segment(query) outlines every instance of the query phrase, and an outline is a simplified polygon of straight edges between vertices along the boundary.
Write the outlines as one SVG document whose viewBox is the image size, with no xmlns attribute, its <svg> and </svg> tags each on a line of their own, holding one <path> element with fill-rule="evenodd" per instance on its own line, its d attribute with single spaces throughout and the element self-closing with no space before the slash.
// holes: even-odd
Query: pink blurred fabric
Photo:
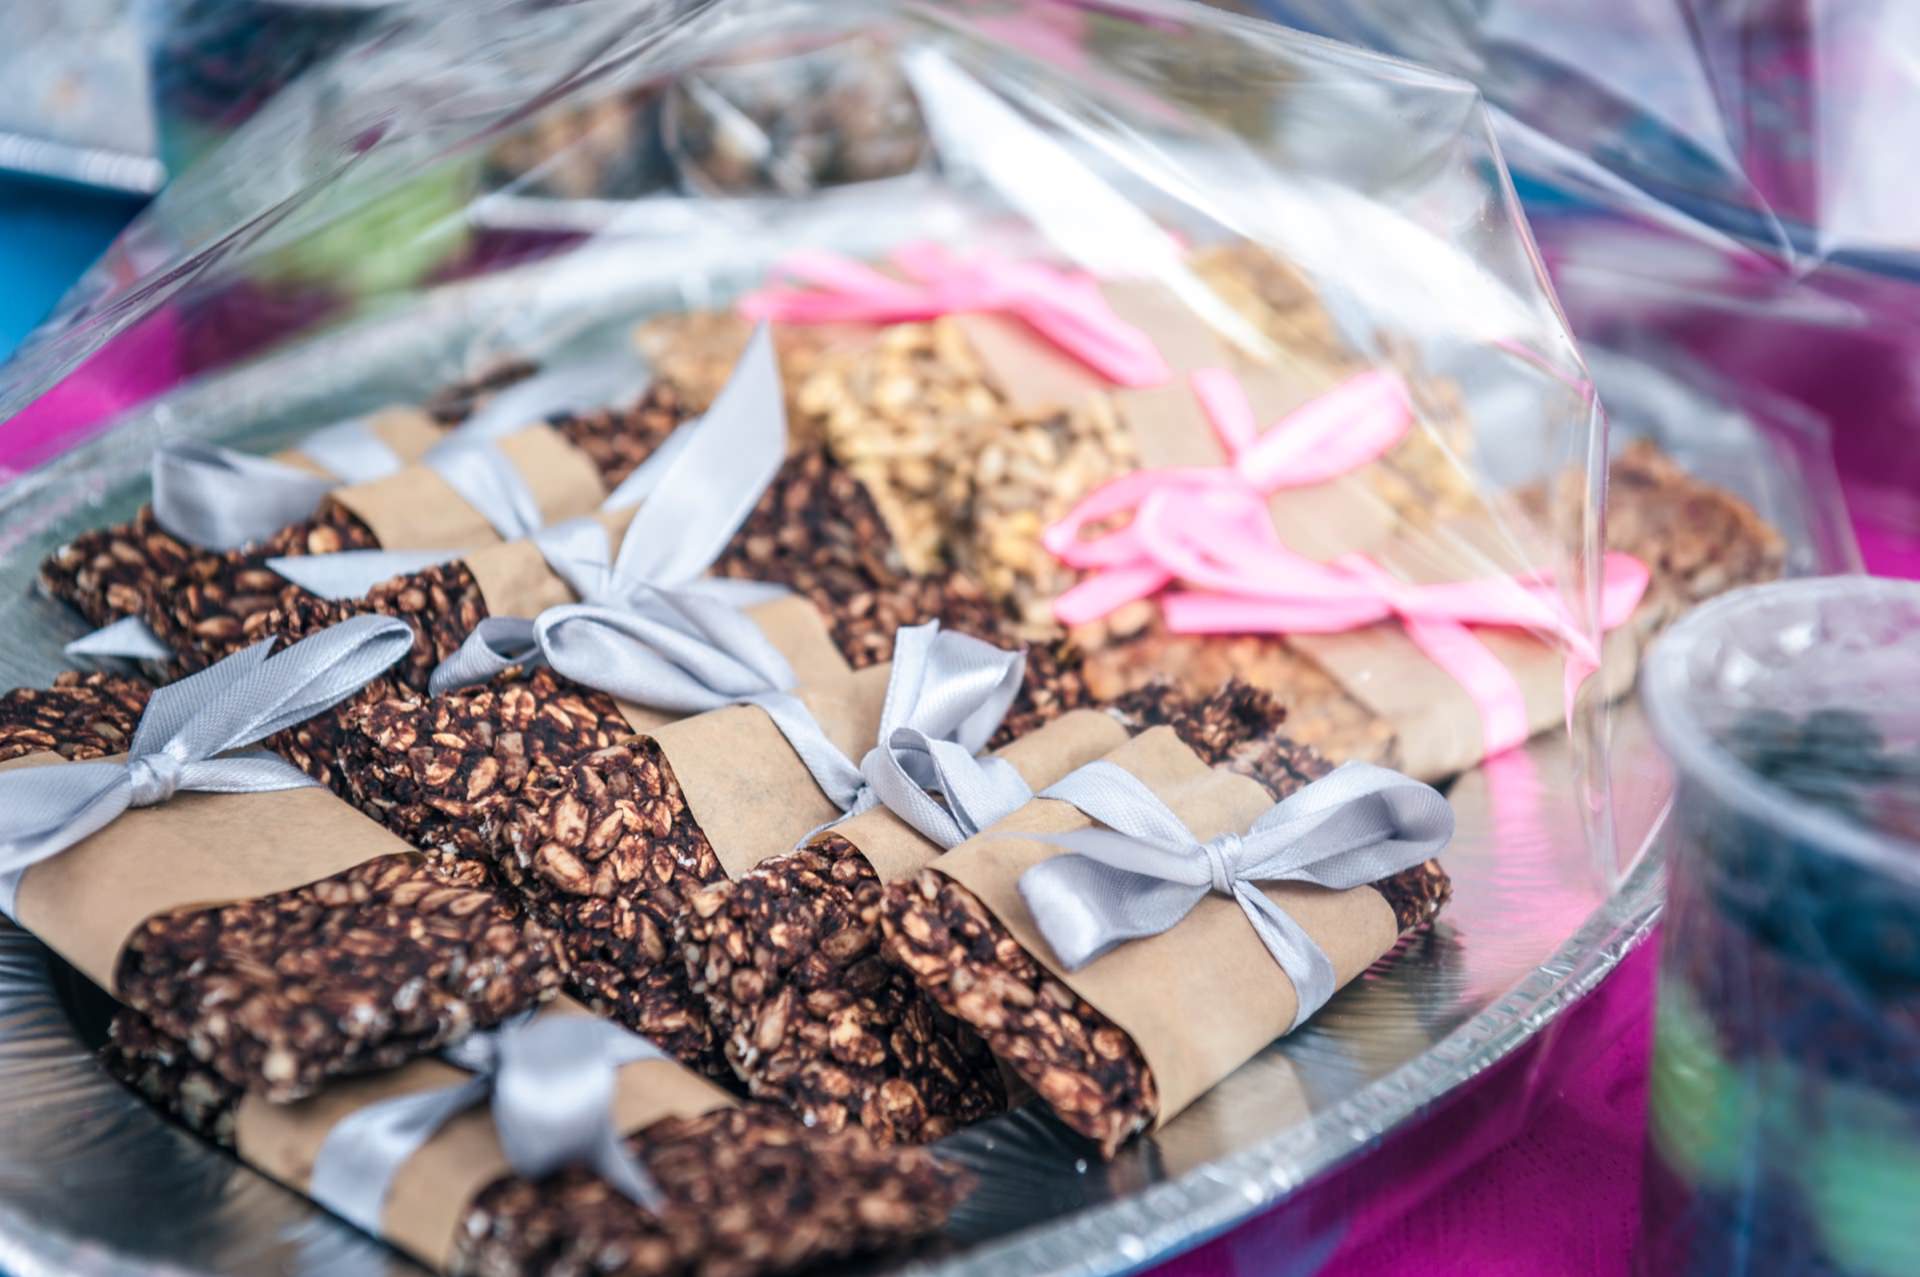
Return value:
<svg viewBox="0 0 1920 1277">
<path fill-rule="evenodd" d="M 0 431 L 0 480 L 44 462 L 92 435 L 111 418 L 174 386 L 183 376 L 180 335 L 174 311 L 161 307 L 110 341 L 66 378 L 3 425 Z"/>
</svg>

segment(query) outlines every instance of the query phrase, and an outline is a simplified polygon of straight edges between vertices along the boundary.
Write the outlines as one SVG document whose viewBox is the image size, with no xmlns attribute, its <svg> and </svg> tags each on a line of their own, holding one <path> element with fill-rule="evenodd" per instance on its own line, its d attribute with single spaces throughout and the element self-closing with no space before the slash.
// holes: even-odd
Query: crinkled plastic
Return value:
<svg viewBox="0 0 1920 1277">
<path fill-rule="evenodd" d="M 292 342 L 338 342 L 342 381 L 417 395 L 506 356 L 550 357 L 592 329 L 654 313 L 754 303 L 806 344 L 837 305 L 891 321 L 982 310 L 1012 317 L 1023 351 L 987 358 L 1016 418 L 1094 390 L 1093 436 L 1110 390 L 1142 455 L 1129 463 L 1096 447 L 1087 473 L 1032 440 L 1052 504 L 1026 513 L 983 495 L 948 521 L 974 521 L 971 551 L 934 550 L 992 582 L 1008 563 L 986 524 L 1087 514 L 1082 540 L 1050 533 L 1046 549 L 1082 571 L 1077 622 L 1137 629 L 1140 598 L 1175 628 L 1346 635 L 1376 620 L 1401 621 L 1417 652 L 1346 672 L 1353 688 L 1434 679 L 1427 757 L 1416 770 L 1442 778 L 1541 729 L 1574 730 L 1597 777 L 1607 677 L 1586 678 L 1644 587 L 1644 565 L 1599 553 L 1602 419 L 1513 197 L 1482 99 L 1461 81 L 1214 11 L 1176 4 L 695 2 L 491 0 L 484 4 L 397 7 L 292 83 L 158 198 L 4 373 L 0 409 L 16 411 L 109 343 L 161 340 L 184 377 L 199 377 Z M 387 368 L 352 335 L 411 307 L 459 317 L 460 335 Z M 1120 546 L 1078 502 L 1134 466 L 1133 525 Z M 1262 508 L 1272 493 L 1284 501 L 1336 494 L 1328 506 L 1297 506 L 1292 526 L 1330 531 L 1318 546 L 1283 545 Z M 911 275 L 912 305 L 872 312 L 877 284 L 845 273 L 859 262 Z M 1533 635 L 1528 671 L 1505 670 L 1472 627 Z M 1214 458 L 1198 476 L 1162 475 L 1175 457 Z M 906 507 L 916 480 L 895 459 L 887 473 Z M 1024 599 L 1007 592 L 1027 620 L 1045 619 L 1046 598 Z M 1324 451 L 1366 426 L 1375 444 Z M 1412 750 L 1413 729 L 1394 723 L 1390 748 Z M 1013 556 L 1043 559 L 1031 527 Z M 1115 315 L 1114 290 L 1136 293 L 1135 309 Z M 1161 418 L 1157 443 L 1139 438 L 1145 416 Z M 1255 440 L 1278 421 L 1292 441 Z M 1043 596 L 1059 568 L 1033 570 Z"/>
<path fill-rule="evenodd" d="M 755 302 L 785 314 L 794 419 L 832 433 L 834 387 L 864 387 L 865 407 L 928 408 L 917 382 L 821 341 L 852 367 L 813 383 L 797 363 L 828 330 L 799 322 L 803 309 L 898 300 L 858 267 L 889 267 L 925 286 L 893 318 L 984 288 L 981 261 L 1024 303 L 1012 331 L 1110 404 L 1144 391 L 1187 413 L 1194 443 L 1248 456 L 1247 482 L 1313 474 L 1406 402 L 1411 453 L 1402 490 L 1341 479 L 1316 517 L 1325 525 L 1374 514 L 1415 553 L 1382 578 L 1348 571 L 1342 605 L 1417 610 L 1401 587 L 1434 573 L 1533 641 L 1550 657 L 1543 740 L 1457 782 L 1458 807 L 1480 816 L 1460 840 L 1455 918 L 1360 983 L 1393 995 L 1302 1040 L 1313 1121 L 1357 1147 L 1429 1099 L 1415 1075 L 1480 1067 L 1486 1030 L 1432 986 L 1394 981 L 1430 969 L 1469 981 L 1471 1010 L 1516 1005 L 1537 1026 L 1541 1003 L 1510 997 L 1521 981 L 1577 995 L 1652 924 L 1657 865 L 1643 860 L 1609 904 L 1617 857 L 1637 852 L 1665 800 L 1664 780 L 1627 748 L 1625 846 L 1615 847 L 1606 787 L 1607 679 L 1564 679 L 1600 641 L 1610 592 L 1599 505 L 1609 437 L 1518 208 L 1484 101 L 1465 81 L 1187 4 L 837 0 L 806 3 L 478 0 L 384 14 L 352 47 L 299 77 L 162 196 L 0 379 L 0 412 L 33 417 L 47 388 L 102 367 L 211 383 L 219 403 L 189 393 L 142 420 L 143 428 L 267 444 L 523 354 L 546 360 L 630 348 L 636 320 L 662 373 L 695 378 L 674 317 Z M 944 520 L 929 553 L 992 577 L 1074 582 L 1139 563 L 1139 545 L 1106 543 L 1118 557 L 1063 575 L 1034 553 L 1042 528 L 1084 496 L 1070 462 L 1117 457 L 1061 448 L 1111 409 L 994 400 L 991 417 L 1023 422 L 1019 457 L 998 432 L 977 436 L 979 462 L 1037 474 L 1039 499 L 997 501 L 991 482 L 948 461 L 922 485 L 912 472 L 937 431 L 846 460 Z M 1743 496 L 1789 535 L 1798 566 L 1830 566 L 1850 548 L 1734 412 L 1712 417 L 1637 356 L 1598 373 L 1623 396 L 1625 424 Z M 1260 449 L 1260 385 L 1322 373 L 1345 415 L 1307 450 Z M 1239 1210 L 1298 1186 L 1300 1175 L 1258 1196 L 1213 1165 L 1249 1113 L 1226 1107 L 1150 1154 L 1162 1174 L 1207 1176 Z M 1217 507 L 1245 516 L 1244 487 L 1214 481 L 1166 490 L 1163 548 L 1203 553 Z M 1153 330 L 1164 386 L 1130 332 L 1089 299 L 1088 275 L 1103 289 L 1142 284 L 1178 322 Z M 1350 1119 L 1322 1106 L 1357 1075 L 1407 1104 Z M 994 1204 L 1053 1220 L 1051 1163 L 1044 1193 L 1004 1178 Z M 1197 1216 L 1188 1198 L 1129 1262 L 1190 1241 Z M 1251 422 L 1218 378 L 1191 378 L 1201 338 L 1250 394 Z M 1453 718 L 1477 759 L 1487 726 L 1471 707 Z M 1433 700 L 1464 697 L 1452 675 L 1424 671 Z M 1473 1111 L 1517 1122 L 1519 1109 L 1483 1095 Z M 1077 1263 L 1080 1237 L 1063 1228 L 1048 1243 Z M 1489 1147 L 1489 1120 L 1447 1154 Z M 806 287 L 791 285 L 801 250 L 815 253 Z M 1421 1188 L 1469 1164 L 1443 1158 Z M 294 369 L 315 385 L 266 384 Z M 1818 422 L 1796 435 L 1818 456 Z M 972 493 L 948 510 L 945 481 Z M 1111 528 L 1090 517 L 1083 543 Z"/>
<path fill-rule="evenodd" d="M 1920 526 L 1920 242 L 1911 207 L 1910 140 L 1920 120 L 1920 8 L 1903 0 L 1744 0 L 1622 0 L 1257 0 L 1242 7 L 1293 25 L 1412 59 L 1469 79 L 1484 92 L 1504 154 L 1527 184 L 1536 232 L 1576 332 L 1585 343 L 1637 337 L 1686 355 L 1734 384 L 1759 384 L 1822 415 L 1833 425 L 1837 459 L 1859 514 L 1913 534 Z"/>
</svg>

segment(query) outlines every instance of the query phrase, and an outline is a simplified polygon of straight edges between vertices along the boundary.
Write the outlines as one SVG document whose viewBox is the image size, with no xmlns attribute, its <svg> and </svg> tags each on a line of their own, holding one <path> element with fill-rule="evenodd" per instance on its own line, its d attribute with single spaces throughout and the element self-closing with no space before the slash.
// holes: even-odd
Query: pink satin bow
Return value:
<svg viewBox="0 0 1920 1277">
<path fill-rule="evenodd" d="M 803 251 L 785 258 L 775 270 L 811 288 L 768 287 L 748 294 L 738 308 L 749 319 L 795 324 L 919 322 L 957 313 L 994 312 L 1014 315 L 1062 350 L 1117 385 L 1137 388 L 1164 384 L 1172 373 L 1149 336 L 1114 312 L 1092 276 L 980 252 L 962 259 L 938 244 L 921 243 L 900 247 L 889 260 L 907 279 L 894 278 L 857 261 L 824 251 Z"/>
<path fill-rule="evenodd" d="M 1137 472 L 1099 490 L 1045 534 L 1045 545 L 1066 563 L 1094 573 L 1055 602 L 1055 615 L 1068 626 L 1096 620 L 1128 602 L 1157 594 L 1178 579 L 1185 587 L 1160 598 L 1167 627 L 1177 633 L 1338 633 L 1397 618 L 1414 644 L 1465 688 L 1480 711 L 1486 755 L 1493 756 L 1524 742 L 1530 733 L 1525 697 L 1509 669 L 1467 628 L 1471 625 L 1518 627 L 1554 637 L 1570 652 L 1569 688 L 1600 664 L 1596 644 L 1571 621 L 1547 572 L 1505 575 L 1431 585 L 1400 582 L 1366 554 L 1348 554 L 1322 564 L 1287 548 L 1274 527 L 1265 496 L 1280 487 L 1324 480 L 1377 457 L 1404 433 L 1411 417 L 1397 380 L 1389 380 L 1397 401 L 1367 373 L 1299 411 L 1254 440 L 1230 391 L 1201 392 L 1211 414 L 1228 404 L 1227 425 L 1214 418 L 1235 460 L 1231 468 Z M 1625 623 L 1647 587 L 1649 570 L 1632 556 L 1609 553 L 1603 563 L 1600 616 L 1603 631 Z M 1128 511 L 1134 514 L 1127 527 L 1089 541 L 1079 535 L 1088 524 Z M 1286 458 L 1283 464 L 1249 466 L 1257 451 L 1265 459 Z M 1291 447 L 1278 437 L 1285 432 L 1306 442 Z"/>
</svg>

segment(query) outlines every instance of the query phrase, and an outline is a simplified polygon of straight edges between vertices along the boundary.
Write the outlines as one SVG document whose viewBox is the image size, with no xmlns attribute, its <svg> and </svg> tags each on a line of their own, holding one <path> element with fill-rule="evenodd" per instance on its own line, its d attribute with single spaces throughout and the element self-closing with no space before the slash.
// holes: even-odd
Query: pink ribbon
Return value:
<svg viewBox="0 0 1920 1277">
<path fill-rule="evenodd" d="M 811 287 L 768 287 L 748 294 L 738 306 L 749 319 L 795 324 L 920 322 L 957 313 L 989 312 L 1010 314 L 1114 384 L 1133 388 L 1162 385 L 1170 379 L 1170 369 L 1148 335 L 1115 314 L 1093 276 L 979 252 L 963 259 L 938 244 L 921 243 L 900 247 L 889 259 L 905 278 L 895 278 L 857 261 L 827 252 L 806 250 L 785 258 L 775 272 Z"/>
<path fill-rule="evenodd" d="M 1404 583 L 1365 554 L 1347 554 L 1323 564 L 1288 549 L 1274 528 L 1265 498 L 1280 487 L 1323 481 L 1378 456 L 1403 434 L 1412 417 L 1402 390 L 1389 373 L 1368 373 L 1356 378 L 1256 438 L 1226 374 L 1196 374 L 1196 387 L 1233 459 L 1231 466 L 1138 472 L 1101 488 L 1045 534 L 1043 543 L 1065 563 L 1094 573 L 1055 601 L 1055 616 L 1069 626 L 1096 620 L 1127 603 L 1159 593 L 1177 580 L 1187 587 L 1162 595 L 1161 604 L 1167 627 L 1177 633 L 1339 633 L 1396 618 L 1419 649 L 1464 687 L 1480 711 L 1486 755 L 1491 757 L 1524 742 L 1529 734 L 1525 698 L 1514 676 L 1472 632 L 1469 625 L 1516 627 L 1550 635 L 1564 643 L 1581 678 L 1600 664 L 1597 646 L 1570 620 L 1549 572 L 1533 572 L 1430 585 Z M 1604 632 L 1625 622 L 1648 586 L 1648 568 L 1630 555 L 1609 553 L 1603 562 L 1600 619 Z M 1086 526 L 1131 511 L 1133 519 L 1118 531 L 1083 540 Z"/>
</svg>

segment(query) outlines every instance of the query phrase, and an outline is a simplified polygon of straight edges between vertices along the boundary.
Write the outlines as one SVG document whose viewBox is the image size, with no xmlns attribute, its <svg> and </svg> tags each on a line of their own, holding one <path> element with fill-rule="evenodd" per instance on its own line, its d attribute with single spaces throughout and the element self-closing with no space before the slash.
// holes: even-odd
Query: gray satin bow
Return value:
<svg viewBox="0 0 1920 1277">
<path fill-rule="evenodd" d="M 155 691 L 141 717 L 125 761 L 71 762 L 0 773 L 0 812 L 6 812 L 6 829 L 0 836 L 0 912 L 11 914 L 20 875 L 29 867 L 68 848 L 109 824 L 130 808 L 162 804 L 178 790 L 226 793 L 268 792 L 315 783 L 292 765 L 262 751 L 228 754 L 311 717 L 349 697 L 404 656 L 413 642 L 410 627 L 395 618 L 367 616 L 347 620 L 270 657 L 275 640 L 259 643 L 195 675 Z"/>
<path fill-rule="evenodd" d="M 699 545 L 708 527 L 726 526 L 726 535 L 701 564 L 710 563 L 766 485 L 763 479 L 730 525 L 723 525 L 732 484 L 724 492 L 701 485 L 737 476 L 743 480 L 764 464 L 777 468 L 785 450 L 784 404 L 770 338 L 763 326 L 755 335 L 728 385 L 700 421 L 683 424 L 601 504 L 606 512 L 669 501 L 678 514 L 661 518 L 655 547 L 635 557 L 636 567 L 649 554 L 660 558 L 663 571 L 693 552 L 679 547 Z M 356 599 L 385 580 L 462 557 L 466 549 L 453 548 L 427 551 L 350 551 L 337 554 L 268 559 L 270 569 L 317 596 L 333 599 Z M 517 472 L 492 448 L 478 459 L 462 458 L 456 463 L 464 497 L 500 503 L 510 498 L 518 508 L 532 501 Z M 476 641 L 472 650 L 455 658 L 463 682 L 481 681 L 520 659 L 493 660 L 489 648 L 516 650 L 525 646 L 526 629 L 495 625 Z M 521 510 L 505 523 L 487 515 L 505 540 L 542 539 L 537 510 Z M 718 432 L 754 450 L 736 453 L 706 446 L 707 428 L 717 415 L 726 425 Z M 768 421 L 767 412 L 776 412 L 780 435 L 769 453 L 757 450 L 764 446 L 756 427 Z M 551 531 L 561 545 L 577 545 L 577 533 Z M 699 451 L 706 459 L 690 465 L 684 457 Z M 499 487 L 503 496 L 483 495 L 486 487 Z M 513 484 L 520 485 L 521 497 L 513 496 Z"/>
<path fill-rule="evenodd" d="M 618 1068 L 628 1063 L 671 1058 L 652 1043 L 615 1024 L 586 1015 L 537 1013 L 494 1029 L 474 1033 L 442 1053 L 448 1061 L 475 1074 L 465 1082 L 384 1101 L 351 1114 L 328 1132 L 315 1158 L 309 1191 L 316 1201 L 369 1233 L 379 1235 L 386 1201 L 398 1170 L 453 1117 L 488 1100 L 498 1137 L 513 1171 L 534 1180 L 573 1164 L 588 1167 L 630 1200 L 657 1215 L 665 1206 L 660 1190 L 616 1130 L 613 1106 Z"/>
<path fill-rule="evenodd" d="M 615 633 L 632 633 L 622 622 L 636 613 L 680 610 L 674 598 L 690 592 L 742 606 L 786 593 L 782 588 L 744 581 L 699 581 L 753 509 L 785 458 L 787 428 L 778 366 L 768 329 L 763 324 L 754 334 L 729 381 L 699 423 L 682 427 L 668 437 L 675 445 L 665 462 L 657 452 L 648 464 L 662 463 L 647 478 L 652 494 L 630 522 L 615 556 L 604 527 L 595 519 L 572 520 L 535 534 L 532 539 L 552 568 L 585 604 L 564 607 L 564 626 L 541 625 L 542 618 L 489 617 L 434 672 L 429 688 L 435 695 L 494 678 L 507 668 L 553 657 L 544 644 L 548 636 L 563 632 L 578 636 L 583 627 L 599 622 Z"/>
<path fill-rule="evenodd" d="M 1049 859 L 1023 873 L 1018 888 L 1040 930 L 1065 968 L 1076 970 L 1125 940 L 1163 933 L 1181 921 L 1211 890 L 1235 899 L 1298 994 L 1294 1028 L 1318 1010 L 1335 991 L 1335 974 L 1327 953 L 1294 919 L 1257 889 L 1260 882 L 1296 881 L 1342 890 L 1377 882 L 1435 856 L 1453 836 L 1453 813 L 1437 790 L 1394 771 L 1364 763 L 1348 763 L 1275 805 L 1243 834 L 1226 834 L 1203 844 L 1142 781 L 1110 761 L 1091 762 L 1041 793 L 1041 797 L 1065 801 L 1107 826 L 1039 839 L 1074 853 Z"/>
<path fill-rule="evenodd" d="M 881 804 L 938 846 L 951 848 L 1025 804 L 1033 794 L 1017 770 L 1003 759 L 980 756 L 1020 690 L 1025 674 L 1025 656 L 930 624 L 899 630 L 877 743 L 861 760 L 861 784 L 850 801 L 840 804 L 851 814 Z"/>
</svg>

